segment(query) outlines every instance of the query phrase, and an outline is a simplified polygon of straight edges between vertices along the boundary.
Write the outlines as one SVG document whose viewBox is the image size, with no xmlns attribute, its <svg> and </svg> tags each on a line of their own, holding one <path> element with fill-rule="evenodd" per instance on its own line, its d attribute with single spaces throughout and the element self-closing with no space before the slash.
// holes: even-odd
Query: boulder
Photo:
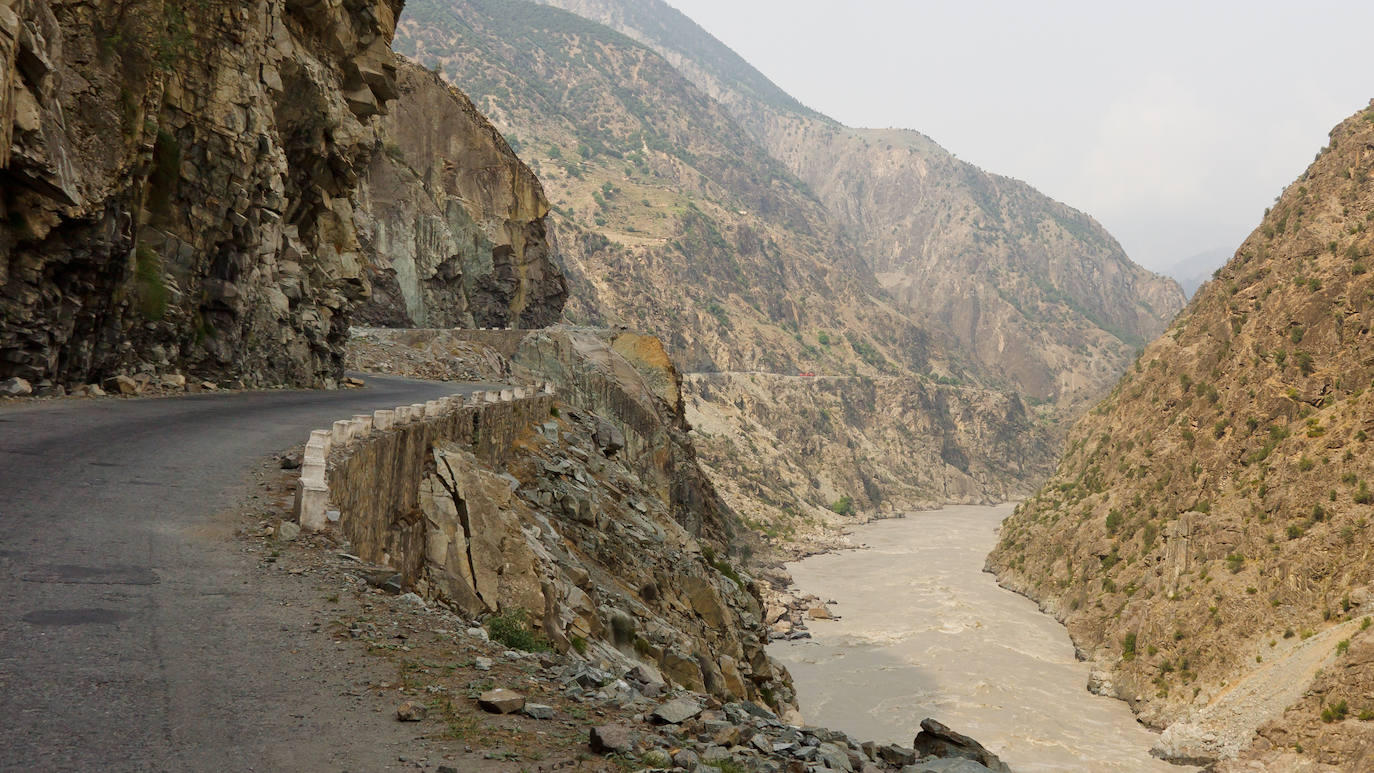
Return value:
<svg viewBox="0 0 1374 773">
<path fill-rule="evenodd" d="M 138 394 L 139 390 L 139 385 L 133 378 L 122 374 L 116 376 L 109 380 L 110 389 L 117 392 L 122 395 L 131 396 Z"/>
<path fill-rule="evenodd" d="M 660 705 L 651 712 L 651 718 L 656 722 L 662 724 L 679 724 L 700 714 L 702 709 L 695 701 L 685 697 L 675 699 Z"/>
<path fill-rule="evenodd" d="M 531 718 L 541 720 L 553 719 L 555 713 L 553 707 L 544 704 L 526 703 L 523 708 L 522 713 Z"/>
<path fill-rule="evenodd" d="M 8 396 L 12 397 L 27 396 L 32 394 L 33 390 L 30 382 L 22 378 L 16 377 L 12 377 L 0 382 L 0 396 Z"/>
<path fill-rule="evenodd" d="M 594 437 L 596 444 L 607 457 L 614 456 L 616 452 L 624 448 L 625 440 L 623 432 L 612 423 L 604 419 L 598 419 Z"/>
<path fill-rule="evenodd" d="M 604 725 L 591 727 L 589 735 L 589 746 L 592 751 L 601 754 L 627 753 L 631 750 L 632 744 L 628 727 L 618 724 L 608 724 Z"/>
<path fill-rule="evenodd" d="M 511 690 L 503 688 L 498 688 L 481 693 L 478 699 L 478 706 L 487 712 L 499 714 L 507 714 L 518 711 L 525 706 L 524 696 Z"/>
<path fill-rule="evenodd" d="M 427 707 L 423 704 L 412 700 L 408 700 L 399 705 L 397 709 L 397 717 L 399 721 L 411 722 L 420 721 L 427 717 Z"/>
<path fill-rule="evenodd" d="M 914 764 L 918 758 L 917 753 L 911 749 L 893 744 L 877 747 L 877 758 L 892 766 L 905 766 Z"/>
<path fill-rule="evenodd" d="M 819 745 L 816 753 L 817 759 L 830 769 L 852 773 L 853 767 L 848 754 L 838 746 L 827 742 Z"/>
<path fill-rule="evenodd" d="M 825 606 L 818 606 L 808 610 L 808 616 L 814 620 L 829 620 L 834 619 L 833 613 Z"/>
<path fill-rule="evenodd" d="M 972 760 L 963 758 L 933 758 L 922 762 L 902 768 L 901 773 L 990 773 L 990 769 Z"/>
<path fill-rule="evenodd" d="M 1010 773 L 1010 768 L 992 753 L 975 740 L 954 731 L 934 719 L 926 718 L 921 723 L 922 730 L 916 737 L 913 744 L 919 754 L 944 758 L 961 758 L 974 761 L 996 773 Z"/>
</svg>

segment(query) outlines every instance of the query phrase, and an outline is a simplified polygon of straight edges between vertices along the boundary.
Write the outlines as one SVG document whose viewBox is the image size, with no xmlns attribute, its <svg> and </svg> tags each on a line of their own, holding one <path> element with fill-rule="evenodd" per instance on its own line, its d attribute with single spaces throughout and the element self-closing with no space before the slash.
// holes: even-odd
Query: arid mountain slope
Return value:
<svg viewBox="0 0 1374 773">
<path fill-rule="evenodd" d="M 1132 264 L 1113 237 L 1089 216 L 1052 200 L 1023 183 L 988 173 L 956 158 L 920 133 L 901 130 L 849 129 L 800 105 L 699 26 L 660 0 L 540 0 L 604 23 L 654 48 L 686 76 L 721 103 L 747 132 L 819 197 L 835 225 L 847 231 L 877 277 L 908 316 L 954 343 L 987 382 L 1011 388 L 1033 398 L 1075 403 L 1099 397 L 1143 343 L 1159 333 L 1185 301 L 1175 282 Z"/>
<path fill-rule="evenodd" d="M 651 50 L 603 26 L 562 10 L 530 3 L 477 0 L 419 0 L 408 5 L 399 27 L 398 46 L 466 90 L 539 174 L 553 204 L 559 252 L 570 281 L 569 319 L 584 324 L 624 324 L 658 334 L 687 372 L 787 374 L 802 372 L 903 381 L 928 412 L 920 421 L 894 414 L 872 415 L 873 437 L 894 438 L 924 421 L 940 427 L 993 427 L 991 434 L 1026 433 L 1033 453 L 1024 470 L 991 461 L 975 430 L 959 436 L 960 460 L 958 499 L 989 499 L 1027 488 L 1027 478 L 1048 472 L 1050 430 L 1015 395 L 987 398 L 976 372 L 894 302 L 845 234 L 834 228 L 825 209 L 798 180 L 765 152 L 724 108 Z M 941 488 L 905 481 L 890 491 L 880 483 L 846 492 L 858 509 L 874 509 L 885 500 L 939 502 Z M 947 475 L 940 442 L 922 443 L 905 463 L 927 471 L 929 480 Z M 770 411 L 773 427 L 791 438 L 815 430 L 810 413 Z M 759 501 L 727 485 L 731 505 L 753 512 L 756 503 L 773 517 L 784 518 L 783 501 Z M 809 478 L 821 477 L 820 461 L 799 445 L 778 451 Z M 833 491 L 806 487 L 803 510 L 833 505 Z M 764 476 L 770 462 L 746 449 L 734 466 Z M 898 473 L 876 469 L 870 479 L 897 482 Z M 747 423 L 744 411 L 726 410 L 721 413 Z M 878 455 L 895 460 L 896 446 Z"/>
<path fill-rule="evenodd" d="M 1368 436 L 1374 432 L 1374 279 L 1369 272 L 1374 245 L 1374 108 L 1343 121 L 1310 168 L 1286 190 L 1258 228 L 1166 334 L 1152 343 L 1108 399 L 1076 425 L 1056 476 L 1008 520 L 990 564 L 1006 584 L 1032 596 L 1064 620 L 1079 647 L 1098 663 L 1104 690 L 1131 701 L 1147 722 L 1160 727 L 1179 722 L 1166 737 L 1167 753 L 1202 758 L 1232 754 L 1267 714 L 1257 709 L 1222 718 L 1214 708 L 1266 662 L 1300 656 L 1295 644 L 1341 625 L 1335 665 L 1342 679 L 1321 678 L 1299 709 L 1273 721 L 1262 734 L 1343 766 L 1371 758 L 1374 724 L 1353 719 L 1363 711 L 1374 717 L 1374 667 L 1366 656 L 1372 634 L 1357 620 L 1374 612 L 1371 518 L 1374 514 L 1374 453 Z M 1349 708 L 1330 723 L 1322 722 L 1322 708 L 1344 701 Z M 1294 667 L 1277 681 L 1312 678 L 1313 671 Z"/>
<path fill-rule="evenodd" d="M 557 215 L 560 252 L 573 284 L 567 315 L 575 321 L 620 323 L 661 332 L 686 370 L 795 370 L 821 367 L 864 373 L 891 371 L 929 372 L 934 351 L 922 330 L 871 299 L 882 291 L 850 247 L 827 230 L 825 211 L 718 106 L 651 51 L 606 28 L 566 12 L 529 3 L 482 0 L 419 0 L 408 5 L 397 46 L 428 66 L 438 65 L 501 129 L 541 176 Z M 817 348 L 814 331 L 823 326 L 878 332 L 882 338 L 868 341 L 879 353 L 865 361 L 849 347 Z"/>
</svg>

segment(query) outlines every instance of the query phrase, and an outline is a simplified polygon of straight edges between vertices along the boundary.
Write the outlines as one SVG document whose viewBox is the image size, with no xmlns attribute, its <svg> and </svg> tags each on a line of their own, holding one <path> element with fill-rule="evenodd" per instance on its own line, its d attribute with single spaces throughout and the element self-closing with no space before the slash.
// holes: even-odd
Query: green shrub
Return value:
<svg viewBox="0 0 1374 773">
<path fill-rule="evenodd" d="M 846 495 L 837 500 L 830 505 L 830 509 L 837 514 L 842 515 L 851 515 L 855 510 L 852 497 Z"/>
<path fill-rule="evenodd" d="M 1353 501 L 1358 504 L 1369 504 L 1374 501 L 1374 494 L 1371 494 L 1366 482 L 1360 481 L 1358 490 L 1353 497 Z"/>
<path fill-rule="evenodd" d="M 1115 534 L 1122 522 L 1122 518 L 1121 513 L 1117 510 L 1113 509 L 1108 514 L 1106 518 L 1106 527 L 1109 532 Z"/>
<path fill-rule="evenodd" d="M 1343 720 L 1347 717 L 1349 709 L 1346 701 L 1343 699 L 1333 704 L 1330 704 L 1324 707 L 1321 713 L 1321 718 L 1323 722 L 1330 723 Z"/>
<path fill-rule="evenodd" d="M 549 650 L 549 645 L 543 637 L 531 630 L 528 621 L 528 613 L 522 609 L 515 609 L 502 613 L 495 614 L 487 618 L 485 625 L 491 639 L 512 649 L 533 652 L 544 652 Z"/>
</svg>

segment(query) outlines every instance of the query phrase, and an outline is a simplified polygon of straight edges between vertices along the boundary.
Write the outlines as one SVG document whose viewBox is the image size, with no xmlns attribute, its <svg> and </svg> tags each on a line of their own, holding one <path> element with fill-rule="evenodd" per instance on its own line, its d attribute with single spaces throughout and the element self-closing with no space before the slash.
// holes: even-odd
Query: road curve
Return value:
<svg viewBox="0 0 1374 773">
<path fill-rule="evenodd" d="M 341 417 L 481 388 L 369 376 L 366 389 L 342 391 L 270 391 L 144 399 L 66 400 L 17 404 L 0 409 L 0 745 L 0 770 L 380 770 L 396 764 L 395 745 L 407 740 L 398 723 L 357 716 L 346 674 L 327 664 L 332 644 L 316 632 L 298 596 L 254 579 L 255 562 L 229 539 L 237 522 L 227 511 L 241 498 L 255 462 Z"/>
</svg>

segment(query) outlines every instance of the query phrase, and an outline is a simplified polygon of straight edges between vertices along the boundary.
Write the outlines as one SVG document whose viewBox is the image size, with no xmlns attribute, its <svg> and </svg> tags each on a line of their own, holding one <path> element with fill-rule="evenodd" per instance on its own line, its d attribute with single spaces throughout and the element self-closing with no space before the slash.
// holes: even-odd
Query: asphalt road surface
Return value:
<svg viewBox="0 0 1374 773">
<path fill-rule="evenodd" d="M 255 563 L 231 538 L 240 521 L 232 510 L 245 494 L 251 471 L 264 456 L 304 441 L 310 430 L 351 415 L 480 388 L 368 376 L 366 389 L 342 391 L 268 391 L 161 398 L 39 401 L 0 408 L 0 771 L 379 770 L 394 766 L 408 735 L 399 723 L 359 715 L 350 674 L 331 659 L 342 657 L 307 609 L 309 599 L 253 575 Z"/>
</svg>

